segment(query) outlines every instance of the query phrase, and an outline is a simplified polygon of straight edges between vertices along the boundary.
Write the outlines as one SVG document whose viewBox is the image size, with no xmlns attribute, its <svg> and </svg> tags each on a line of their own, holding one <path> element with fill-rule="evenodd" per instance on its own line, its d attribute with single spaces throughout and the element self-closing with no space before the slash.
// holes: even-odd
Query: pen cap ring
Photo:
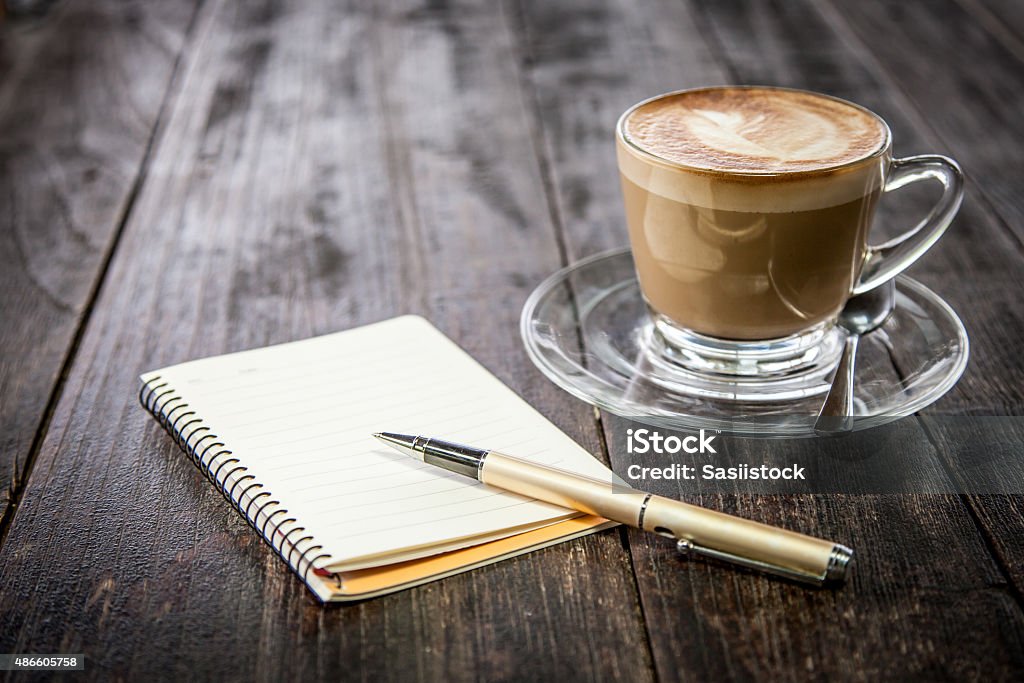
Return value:
<svg viewBox="0 0 1024 683">
<path fill-rule="evenodd" d="M 836 544 L 833 549 L 830 555 L 826 573 L 824 578 L 826 582 L 832 582 L 836 583 L 843 582 L 847 575 L 849 566 L 853 558 L 853 550 L 840 544 Z"/>
</svg>

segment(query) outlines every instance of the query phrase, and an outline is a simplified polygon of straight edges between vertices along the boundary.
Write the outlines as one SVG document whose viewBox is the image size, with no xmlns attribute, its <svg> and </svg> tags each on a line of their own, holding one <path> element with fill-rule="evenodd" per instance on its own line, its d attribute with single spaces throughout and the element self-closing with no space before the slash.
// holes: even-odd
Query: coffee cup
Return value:
<svg viewBox="0 0 1024 683">
<path fill-rule="evenodd" d="M 684 371 L 769 380 L 823 365 L 823 355 L 838 354 L 836 318 L 849 297 L 871 289 L 896 276 L 922 255 L 946 230 L 962 201 L 963 179 L 957 163 L 941 155 L 926 155 L 893 160 L 891 132 L 884 120 L 864 107 L 824 94 L 773 87 L 725 86 L 678 91 L 643 101 L 623 113 L 616 127 L 617 155 L 630 241 L 639 283 L 651 315 L 659 356 Z M 868 239 L 880 195 L 921 180 L 937 180 L 943 193 L 926 219 L 896 238 L 873 247 Z"/>
</svg>

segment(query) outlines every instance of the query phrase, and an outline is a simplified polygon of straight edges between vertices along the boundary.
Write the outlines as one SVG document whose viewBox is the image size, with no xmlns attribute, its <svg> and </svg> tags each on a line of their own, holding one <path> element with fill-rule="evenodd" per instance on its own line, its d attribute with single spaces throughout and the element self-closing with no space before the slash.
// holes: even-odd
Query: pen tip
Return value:
<svg viewBox="0 0 1024 683">
<path fill-rule="evenodd" d="M 391 447 L 407 455 L 412 455 L 422 460 L 422 448 L 417 449 L 415 446 L 420 437 L 410 435 L 387 432 L 381 432 L 373 434 L 377 439 Z"/>
<path fill-rule="evenodd" d="M 382 439 L 383 438 L 383 434 L 380 432 L 375 432 L 377 433 L 373 433 L 372 436 L 378 439 Z"/>
</svg>

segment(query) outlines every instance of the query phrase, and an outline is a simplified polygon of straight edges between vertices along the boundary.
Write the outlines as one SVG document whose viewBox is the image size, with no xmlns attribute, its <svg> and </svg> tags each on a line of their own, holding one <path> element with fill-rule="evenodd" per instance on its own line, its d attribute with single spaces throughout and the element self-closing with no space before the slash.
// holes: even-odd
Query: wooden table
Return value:
<svg viewBox="0 0 1024 683">
<path fill-rule="evenodd" d="M 1020 118 L 1024 108 L 1024 12 L 1015 0 L 705 2 L 509 0 L 505 2 L 280 2 L 64 0 L 41 16 L 11 10 L 0 27 L 0 341 L 0 487 L 5 491 L 0 554 L 0 652 L 86 653 L 88 679 L 427 680 L 1020 679 L 1024 661 L 1024 497 L 963 495 L 706 497 L 703 503 L 872 548 L 842 591 L 813 591 L 751 574 L 678 560 L 663 540 L 616 529 L 399 594 L 344 607 L 322 608 L 209 486 L 135 401 L 138 372 L 174 362 L 330 332 L 408 312 L 425 315 L 584 446 L 624 468 L 622 424 L 557 390 L 531 366 L 517 336 L 518 311 L 533 286 L 560 266 L 626 242 L 612 144 L 613 122 L 629 104 L 658 92 L 709 83 L 769 83 L 824 91 L 864 103 L 892 123 L 897 155 L 936 151 L 960 159 L 969 177 L 965 206 L 945 239 L 911 271 L 959 310 L 973 339 L 968 373 L 930 414 L 1024 415 L 1022 262 L 1024 206 Z M 942 464 L 944 434 L 926 430 L 906 451 Z"/>
</svg>

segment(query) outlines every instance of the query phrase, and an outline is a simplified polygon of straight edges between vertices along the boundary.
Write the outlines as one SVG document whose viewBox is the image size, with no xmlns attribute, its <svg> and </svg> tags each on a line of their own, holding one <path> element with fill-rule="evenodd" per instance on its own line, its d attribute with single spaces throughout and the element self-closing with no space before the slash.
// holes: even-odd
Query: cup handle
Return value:
<svg viewBox="0 0 1024 683">
<path fill-rule="evenodd" d="M 861 294 L 896 276 L 912 264 L 935 243 L 948 227 L 959 208 L 963 197 L 963 175 L 957 163 L 951 159 L 940 155 L 920 155 L 892 161 L 884 189 L 886 193 L 915 182 L 932 178 L 943 185 L 943 193 L 938 202 L 928 215 L 911 230 L 896 238 L 877 246 L 869 246 L 867 255 L 859 280 L 852 290 L 853 295 Z"/>
</svg>

